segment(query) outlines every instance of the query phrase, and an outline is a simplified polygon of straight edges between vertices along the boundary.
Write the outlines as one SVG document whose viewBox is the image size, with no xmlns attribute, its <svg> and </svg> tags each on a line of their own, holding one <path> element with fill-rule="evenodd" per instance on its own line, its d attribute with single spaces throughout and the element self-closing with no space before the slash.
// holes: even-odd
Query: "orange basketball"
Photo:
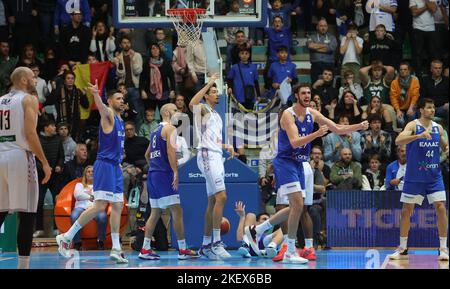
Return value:
<svg viewBox="0 0 450 289">
<path fill-rule="evenodd" d="M 222 219 L 221 226 L 221 234 L 223 235 L 229 232 L 229 231 L 231 227 L 229 220 L 227 218 L 223 217 Z"/>
</svg>

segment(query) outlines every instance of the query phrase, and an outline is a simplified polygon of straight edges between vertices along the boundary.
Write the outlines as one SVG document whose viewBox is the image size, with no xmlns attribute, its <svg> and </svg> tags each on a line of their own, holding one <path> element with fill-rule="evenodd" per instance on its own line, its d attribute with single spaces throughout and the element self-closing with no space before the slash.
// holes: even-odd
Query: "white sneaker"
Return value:
<svg viewBox="0 0 450 289">
<path fill-rule="evenodd" d="M 200 248 L 199 253 L 201 256 L 205 256 L 207 258 L 211 260 L 220 260 L 220 257 L 213 253 L 211 249 L 211 244 L 207 245 Z"/>
<path fill-rule="evenodd" d="M 71 244 L 72 242 L 68 240 L 64 237 L 64 234 L 60 234 L 56 236 L 56 242 L 58 245 L 58 251 L 62 256 L 66 258 L 70 258 L 72 254 L 71 249 Z"/>
<path fill-rule="evenodd" d="M 128 264 L 128 260 L 126 258 L 124 254 L 121 250 L 116 249 L 112 249 L 110 255 L 110 259 L 113 260 L 118 264 Z"/>
<path fill-rule="evenodd" d="M 248 245 L 247 244 L 243 244 L 242 246 L 238 248 L 238 251 L 237 251 L 239 255 L 240 255 L 244 258 L 251 258 L 251 254 L 250 254 Z"/>
<path fill-rule="evenodd" d="M 397 260 L 408 259 L 408 249 L 405 249 L 401 247 L 398 247 L 394 253 L 387 256 L 391 260 Z"/>
<path fill-rule="evenodd" d="M 230 258 L 231 256 L 225 249 L 225 244 L 221 241 L 219 241 L 212 244 L 211 249 L 212 252 L 221 259 L 223 259 Z"/>
<path fill-rule="evenodd" d="M 291 263 L 304 264 L 308 263 L 308 260 L 299 256 L 296 252 L 292 254 L 287 251 L 286 251 L 285 255 L 284 253 L 283 263 Z"/>
<path fill-rule="evenodd" d="M 267 249 L 261 250 L 260 249 L 261 256 L 265 258 L 272 258 L 276 256 L 278 252 L 277 252 L 276 248 L 270 247 L 265 248 Z"/>
<path fill-rule="evenodd" d="M 439 255 L 438 260 L 441 261 L 449 261 L 449 255 L 448 248 L 440 248 L 439 251 Z"/>
<path fill-rule="evenodd" d="M 33 238 L 37 238 L 45 236 L 44 235 L 44 231 L 42 230 L 38 230 L 34 232 L 33 237 Z"/>
</svg>

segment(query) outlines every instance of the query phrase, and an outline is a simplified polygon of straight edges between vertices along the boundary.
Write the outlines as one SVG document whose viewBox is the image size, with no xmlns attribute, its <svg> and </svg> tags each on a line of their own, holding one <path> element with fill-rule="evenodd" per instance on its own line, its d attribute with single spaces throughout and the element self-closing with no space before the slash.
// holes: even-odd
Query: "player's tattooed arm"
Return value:
<svg viewBox="0 0 450 289">
<path fill-rule="evenodd" d="M 440 125 L 439 124 L 440 136 L 440 141 L 441 147 L 444 152 L 447 156 L 448 158 L 449 154 L 449 144 L 447 138 L 445 136 L 445 132 L 442 126 Z"/>
</svg>

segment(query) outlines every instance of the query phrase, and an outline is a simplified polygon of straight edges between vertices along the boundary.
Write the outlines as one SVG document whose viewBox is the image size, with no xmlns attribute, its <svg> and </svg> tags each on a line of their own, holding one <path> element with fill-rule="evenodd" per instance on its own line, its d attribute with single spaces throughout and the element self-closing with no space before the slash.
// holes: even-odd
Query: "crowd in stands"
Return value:
<svg viewBox="0 0 450 289">
<path fill-rule="evenodd" d="M 255 109 L 255 103 L 274 98 L 283 82 L 293 86 L 300 82 L 302 74 L 294 59 L 300 48 L 308 52 L 311 66 L 309 73 L 313 98 L 311 107 L 340 124 L 354 124 L 368 119 L 371 129 L 346 135 L 330 134 L 314 142 L 311 155 L 311 165 L 314 171 L 314 205 L 308 208 L 314 223 L 315 237 L 324 227 L 323 215 L 326 210 L 326 191 L 330 189 L 401 190 L 405 164 L 405 148 L 395 146 L 395 138 L 407 122 L 419 116 L 416 106 L 419 99 L 426 97 L 434 100 L 436 107 L 436 121 L 448 128 L 449 93 L 448 40 L 448 1 L 440 0 L 310 0 L 306 1 L 270 0 L 267 28 L 234 27 L 217 29 L 218 35 L 227 42 L 224 80 L 228 85 L 228 93 L 247 109 Z M 126 137 L 123 168 L 125 193 L 140 182 L 148 169 L 144 154 L 149 142 L 150 132 L 157 126 L 160 106 L 172 101 L 192 125 L 193 117 L 188 105 L 191 98 L 203 85 L 207 76 L 206 53 L 201 38 L 196 45 L 177 46 L 175 29 L 115 29 L 112 22 L 112 0 L 75 0 L 76 6 L 67 5 L 68 0 L 0 0 L 0 95 L 6 94 L 11 86 L 10 75 L 16 66 L 28 66 L 35 73 L 37 84 L 36 96 L 39 100 L 41 113 L 38 130 L 45 154 L 53 170 L 52 179 L 45 185 L 41 185 L 35 237 L 42 235 L 44 198 L 48 189 L 54 198 L 66 184 L 77 178 L 83 178 L 76 193 L 78 214 L 89 205 L 89 166 L 94 163 L 98 146 L 97 136 L 99 116 L 89 101 L 84 88 L 77 87 L 75 69 L 80 65 L 109 61 L 111 65 L 104 90 L 118 89 L 125 95 L 125 109 L 122 115 L 125 122 Z M 270 158 L 260 162 L 259 179 L 263 202 L 269 203 L 274 196 L 273 173 Z M 179 164 L 183 164 L 194 155 L 185 134 L 177 139 Z M 143 15 L 152 16 L 158 14 L 163 0 L 135 1 Z M 234 15 L 239 13 L 239 0 L 216 1 L 216 13 Z M 266 62 L 262 70 L 251 60 L 254 46 L 266 46 Z M 448 159 L 442 157 L 443 169 L 448 174 Z M 82 115 L 82 109 L 91 110 L 88 118 Z M 303 46 L 295 46 L 293 39 L 299 39 Z M 290 96 L 284 104 L 290 105 L 294 98 Z M 264 85 L 259 78 L 260 74 L 264 75 Z M 39 177 L 43 178 L 42 170 L 38 169 Z"/>
</svg>

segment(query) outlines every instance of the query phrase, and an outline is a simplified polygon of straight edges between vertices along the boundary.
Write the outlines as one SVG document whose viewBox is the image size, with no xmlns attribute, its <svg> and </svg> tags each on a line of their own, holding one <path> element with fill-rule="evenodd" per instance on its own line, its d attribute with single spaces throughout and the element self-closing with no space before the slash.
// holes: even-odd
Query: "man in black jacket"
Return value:
<svg viewBox="0 0 450 289">
<path fill-rule="evenodd" d="M 61 175 L 64 164 L 64 158 L 65 158 L 62 140 L 56 132 L 55 122 L 52 120 L 43 120 L 43 130 L 40 134 L 39 137 L 42 148 L 52 170 L 52 175 L 49 181 L 45 184 L 41 184 L 42 179 L 44 178 L 44 174 L 41 163 L 36 159 L 39 182 L 39 198 L 36 219 L 36 231 L 32 237 L 42 237 L 44 233 L 43 218 L 43 211 L 44 201 L 47 190 L 50 190 L 53 200 L 53 204 L 55 204 L 55 197 L 59 193 L 61 186 Z"/>
<path fill-rule="evenodd" d="M 7 0 L 2 2 L 7 5 L 5 5 L 5 9 L 9 15 L 8 18 L 13 37 L 13 46 L 14 54 L 17 55 L 21 52 L 23 47 L 27 44 L 31 44 L 35 47 L 37 47 L 38 43 L 39 32 L 38 27 L 37 11 L 34 6 L 34 1 L 26 0 Z"/>
<path fill-rule="evenodd" d="M 63 186 L 64 186 L 73 180 L 82 177 L 84 169 L 88 164 L 88 152 L 86 144 L 82 143 L 78 143 L 76 149 L 75 153 L 75 157 L 64 165 L 63 175 L 62 180 L 63 178 Z"/>
<path fill-rule="evenodd" d="M 367 41 L 364 46 L 364 54 L 368 53 L 370 57 L 370 62 L 376 60 L 380 60 L 383 64 L 388 66 L 397 67 L 401 58 L 398 57 L 398 52 L 402 48 L 400 43 L 394 39 L 393 35 L 386 32 L 386 27 L 382 24 L 376 25 L 375 33 L 375 37 L 368 39 L 366 35 L 365 41 Z"/>
<path fill-rule="evenodd" d="M 63 27 L 60 34 L 61 50 L 61 59 L 68 61 L 71 67 L 78 63 L 86 63 L 88 57 L 89 47 L 91 39 L 91 33 L 90 29 L 82 24 L 83 16 L 81 11 L 75 9 L 71 15 L 71 23 L 68 25 Z"/>
</svg>

